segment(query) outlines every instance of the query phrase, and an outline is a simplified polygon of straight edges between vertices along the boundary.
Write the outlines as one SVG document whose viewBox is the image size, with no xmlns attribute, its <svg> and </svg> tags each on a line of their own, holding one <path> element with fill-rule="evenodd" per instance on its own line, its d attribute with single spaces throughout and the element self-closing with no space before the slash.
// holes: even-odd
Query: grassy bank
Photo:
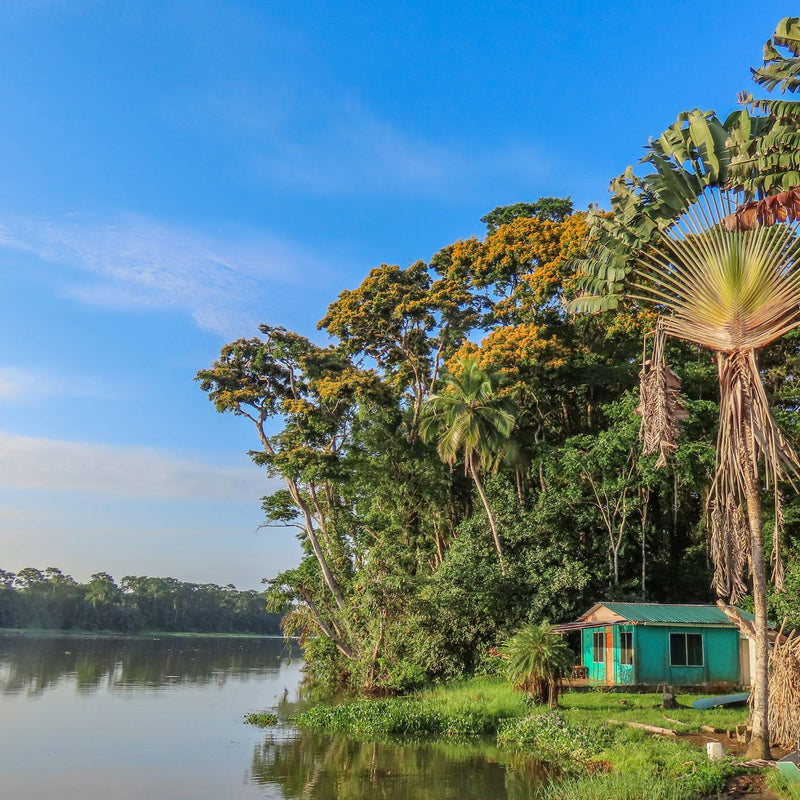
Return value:
<svg viewBox="0 0 800 800">
<path fill-rule="evenodd" d="M 499 747 L 555 762 L 563 769 L 563 777 L 541 789 L 545 800 L 601 800 L 690 800 L 722 791 L 726 779 L 736 771 L 731 759 L 709 763 L 704 751 L 683 738 L 662 738 L 625 726 L 609 725 L 607 719 L 679 729 L 683 733 L 697 732 L 702 724 L 728 729 L 746 720 L 746 709 L 715 709 L 707 712 L 686 708 L 662 711 L 660 694 L 624 694 L 600 692 L 564 693 L 558 712 L 531 706 L 500 679 L 477 679 L 423 691 L 410 697 L 379 700 L 363 700 L 335 705 L 317 705 L 299 715 L 296 722 L 303 727 L 361 738 L 377 738 L 400 735 L 452 737 L 495 735 Z M 698 695 L 683 695 L 677 699 L 687 707 Z"/>
</svg>

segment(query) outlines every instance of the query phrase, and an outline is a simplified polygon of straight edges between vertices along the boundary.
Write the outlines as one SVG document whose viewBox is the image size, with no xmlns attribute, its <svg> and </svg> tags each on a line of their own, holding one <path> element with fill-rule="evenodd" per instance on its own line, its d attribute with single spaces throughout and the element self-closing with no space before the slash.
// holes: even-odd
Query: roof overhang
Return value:
<svg viewBox="0 0 800 800">
<path fill-rule="evenodd" d="M 577 622 L 566 623 L 553 627 L 553 632 L 557 633 L 581 630 L 591 628 L 604 627 L 606 623 L 602 623 L 595 621 L 590 621 L 586 622 L 576 621 Z"/>
</svg>

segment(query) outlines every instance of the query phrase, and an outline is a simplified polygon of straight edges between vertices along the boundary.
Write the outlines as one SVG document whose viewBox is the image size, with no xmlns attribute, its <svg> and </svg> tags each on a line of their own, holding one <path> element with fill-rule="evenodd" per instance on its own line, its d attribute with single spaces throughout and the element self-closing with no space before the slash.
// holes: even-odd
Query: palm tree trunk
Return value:
<svg viewBox="0 0 800 800">
<path fill-rule="evenodd" d="M 751 463 L 746 470 L 746 486 L 747 514 L 751 537 L 751 562 L 752 568 L 756 641 L 755 675 L 752 690 L 753 698 L 751 716 L 752 735 L 746 757 L 753 759 L 771 759 L 768 714 L 768 646 L 766 572 L 761 514 L 760 489 L 755 465 Z"/>
<path fill-rule="evenodd" d="M 495 545 L 500 560 L 501 573 L 505 576 L 505 570 L 502 547 L 493 513 L 492 513 L 484 488 L 474 464 L 470 463 L 470 472 L 482 501 L 485 510 L 487 514 Z"/>
</svg>

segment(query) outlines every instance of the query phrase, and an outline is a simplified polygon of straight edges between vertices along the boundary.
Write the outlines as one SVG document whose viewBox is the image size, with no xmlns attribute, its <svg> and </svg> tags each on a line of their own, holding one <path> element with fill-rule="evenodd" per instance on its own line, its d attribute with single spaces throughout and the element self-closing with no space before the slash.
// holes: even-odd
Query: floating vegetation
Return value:
<svg viewBox="0 0 800 800">
<path fill-rule="evenodd" d="M 244 715 L 245 724 L 250 724 L 259 727 L 268 727 L 276 725 L 278 722 L 278 717 L 274 713 L 264 712 L 251 712 Z"/>
</svg>

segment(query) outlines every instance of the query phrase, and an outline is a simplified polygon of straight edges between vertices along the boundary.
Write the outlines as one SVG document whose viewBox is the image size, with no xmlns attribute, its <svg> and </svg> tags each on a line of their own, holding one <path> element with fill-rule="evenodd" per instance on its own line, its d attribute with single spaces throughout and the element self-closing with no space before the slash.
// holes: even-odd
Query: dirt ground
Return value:
<svg viewBox="0 0 800 800">
<path fill-rule="evenodd" d="M 745 743 L 741 743 L 734 739 L 729 738 L 726 733 L 679 733 L 677 737 L 690 742 L 694 745 L 704 750 L 708 742 L 716 741 L 721 743 L 726 754 L 740 757 L 744 760 L 748 745 Z M 775 747 L 771 748 L 773 759 L 779 759 L 786 755 L 791 751 Z"/>
</svg>

